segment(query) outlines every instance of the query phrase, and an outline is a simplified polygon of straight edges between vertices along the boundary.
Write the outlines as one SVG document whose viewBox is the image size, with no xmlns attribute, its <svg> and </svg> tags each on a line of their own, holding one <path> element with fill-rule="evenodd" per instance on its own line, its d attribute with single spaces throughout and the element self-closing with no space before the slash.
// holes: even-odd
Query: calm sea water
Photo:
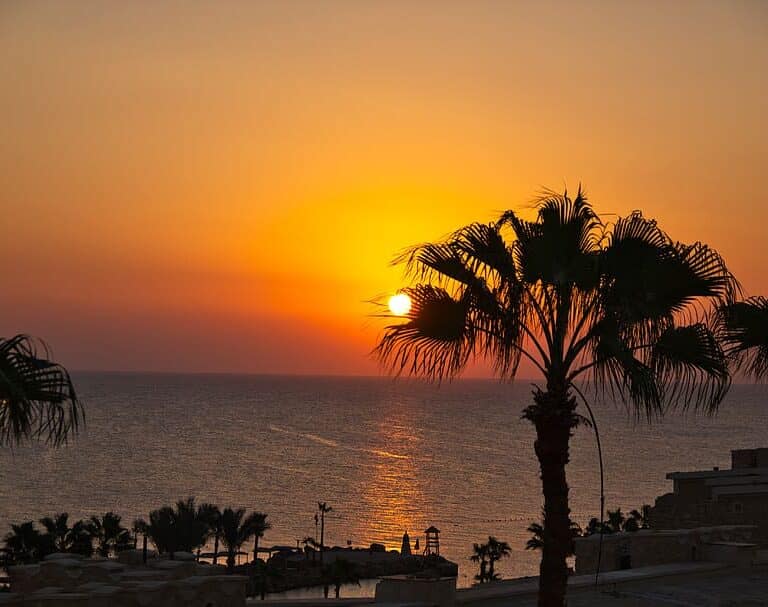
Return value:
<svg viewBox="0 0 768 607">
<path fill-rule="evenodd" d="M 460 584 L 468 585 L 475 570 L 468 560 L 472 545 L 492 534 L 511 543 L 513 554 L 499 569 L 505 577 L 536 574 L 539 555 L 524 551 L 527 525 L 540 516 L 541 500 L 537 464 L 532 449 L 533 430 L 519 415 L 530 399 L 531 385 L 523 380 L 513 385 L 481 380 L 460 381 L 438 387 L 417 382 L 379 378 L 350 378 L 78 373 L 75 380 L 87 408 L 87 427 L 69 446 L 56 450 L 34 445 L 0 454 L 0 531 L 11 523 L 67 510 L 75 518 L 114 509 L 128 521 L 189 494 L 201 500 L 266 511 L 273 526 L 263 544 L 291 544 L 315 532 L 313 517 L 318 499 L 334 507 L 327 519 L 326 543 L 340 545 L 380 542 L 397 549 L 406 529 L 414 540 L 429 525 L 440 527 L 442 554 L 460 564 Z M 768 387 L 735 385 L 717 417 L 673 415 L 651 426 L 636 422 L 618 405 L 596 407 L 606 458 L 608 508 L 632 509 L 671 489 L 666 472 L 729 465 L 729 449 L 767 445 Z M 577 429 L 568 474 L 574 518 L 582 523 L 599 512 L 597 452 L 590 429 Z"/>
</svg>

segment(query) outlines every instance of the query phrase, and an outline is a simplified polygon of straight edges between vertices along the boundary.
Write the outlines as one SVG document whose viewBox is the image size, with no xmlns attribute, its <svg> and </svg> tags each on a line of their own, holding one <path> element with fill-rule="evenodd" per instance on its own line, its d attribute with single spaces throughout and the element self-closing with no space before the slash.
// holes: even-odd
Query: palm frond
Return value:
<svg viewBox="0 0 768 607">
<path fill-rule="evenodd" d="M 718 311 L 718 333 L 723 343 L 726 354 L 737 370 L 741 370 L 749 376 L 758 380 L 762 380 L 768 377 L 768 300 L 764 297 L 752 297 L 742 301 L 723 304 Z"/>
<path fill-rule="evenodd" d="M 58 445 L 66 441 L 71 434 L 77 431 L 84 418 L 84 412 L 68 373 L 62 366 L 49 360 L 50 352 L 45 344 L 26 335 L 17 335 L 8 339 L 0 339 L 0 445 L 17 444 L 26 439 L 42 439 L 51 444 Z"/>
</svg>

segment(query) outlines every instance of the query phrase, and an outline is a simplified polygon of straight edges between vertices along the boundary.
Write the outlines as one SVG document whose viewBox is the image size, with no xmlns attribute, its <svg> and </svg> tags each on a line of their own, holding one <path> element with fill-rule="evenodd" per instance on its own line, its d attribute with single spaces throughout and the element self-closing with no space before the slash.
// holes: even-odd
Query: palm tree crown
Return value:
<svg viewBox="0 0 768 607">
<path fill-rule="evenodd" d="M 489 358 L 502 378 L 513 377 L 523 356 L 548 378 L 557 378 L 568 387 L 580 378 L 589 378 L 649 415 L 662 412 L 667 404 L 694 404 L 709 410 L 717 406 L 729 384 L 726 360 L 710 327 L 697 316 L 697 301 L 731 301 L 738 285 L 717 253 L 702 243 L 687 245 L 672 241 L 656 224 L 637 211 L 609 226 L 602 222 L 580 190 L 576 198 L 550 193 L 540 202 L 536 221 L 524 221 L 513 211 L 506 211 L 495 224 L 473 224 L 459 230 L 443 242 L 416 246 L 397 259 L 419 283 L 404 289 L 413 302 L 405 321 L 388 327 L 374 352 L 393 370 L 438 379 L 456 376 L 474 356 Z"/>
<path fill-rule="evenodd" d="M 68 373 L 62 366 L 49 360 L 50 354 L 46 344 L 25 335 L 17 335 L 11 338 L 0 338 L 0 445 L 13 445 L 30 438 L 41 439 L 55 445 L 63 443 L 72 433 L 76 432 L 84 418 L 83 410 Z"/>
</svg>

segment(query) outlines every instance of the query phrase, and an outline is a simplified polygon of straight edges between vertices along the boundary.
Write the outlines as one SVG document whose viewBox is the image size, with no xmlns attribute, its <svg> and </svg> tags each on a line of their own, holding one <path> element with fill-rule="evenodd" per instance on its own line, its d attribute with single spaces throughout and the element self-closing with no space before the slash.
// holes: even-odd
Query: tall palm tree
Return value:
<svg viewBox="0 0 768 607">
<path fill-rule="evenodd" d="M 438 380 L 457 376 L 473 358 L 488 358 L 501 378 L 513 378 L 523 357 L 537 370 L 545 381 L 533 391 L 533 401 L 522 414 L 536 428 L 535 451 L 539 462 L 544 498 L 543 545 L 539 585 L 539 606 L 563 606 L 567 579 L 566 558 L 570 541 L 568 487 L 565 474 L 572 432 L 585 419 L 576 411 L 583 381 L 591 381 L 596 395 L 619 398 L 638 415 L 652 418 L 675 406 L 716 410 L 731 383 L 725 357 L 710 326 L 707 310 L 733 299 L 739 287 L 719 255 L 701 242 L 689 245 L 673 241 L 659 226 L 636 211 L 610 225 L 602 222 L 580 189 L 575 198 L 548 192 L 539 200 L 535 220 L 526 221 L 513 211 L 506 211 L 495 224 L 470 224 L 439 243 L 416 246 L 397 259 L 405 265 L 407 277 L 416 282 L 402 290 L 412 301 L 410 312 L 386 328 L 374 352 L 391 372 L 412 374 Z"/>
<path fill-rule="evenodd" d="M 56 552 L 81 554 L 85 556 L 91 556 L 93 552 L 92 539 L 88 531 L 87 525 L 82 521 L 76 521 L 72 527 L 69 526 L 68 519 L 68 513 L 58 513 L 51 517 L 45 517 L 39 520 L 44 529 L 51 545 Z"/>
<path fill-rule="evenodd" d="M 258 551 L 259 539 L 262 538 L 267 530 L 271 529 L 271 524 L 266 521 L 267 514 L 259 512 L 253 512 L 254 539 L 253 558 L 255 563 L 258 559 Z"/>
<path fill-rule="evenodd" d="M 219 544 L 222 534 L 222 529 L 221 512 L 217 505 L 210 504 L 204 504 L 203 509 L 204 517 L 206 518 L 210 535 L 214 538 L 213 563 L 215 566 L 218 561 Z"/>
<path fill-rule="evenodd" d="M 324 544 L 324 524 L 326 512 L 327 513 L 332 511 L 332 507 L 328 506 L 326 502 L 318 502 L 318 511 L 320 515 L 320 562 L 321 568 L 323 564 L 324 552 L 325 547 Z"/>
<path fill-rule="evenodd" d="M 132 528 L 134 535 L 134 549 L 137 549 L 138 539 L 138 534 L 142 533 L 142 562 L 146 565 L 148 557 L 148 530 L 149 524 L 142 518 L 136 518 L 132 524 Z"/>
<path fill-rule="evenodd" d="M 10 338 L 0 338 L 0 446 L 17 444 L 28 439 L 41 439 L 53 445 L 60 445 L 72 434 L 76 432 L 84 419 L 83 409 L 68 373 L 62 366 L 49 360 L 50 352 L 45 343 L 25 335 L 17 335 Z"/>
<path fill-rule="evenodd" d="M 489 562 L 488 577 L 491 582 L 499 578 L 495 571 L 495 563 L 503 558 L 508 558 L 511 554 L 511 547 L 507 542 L 498 540 L 493 536 L 489 536 L 487 545 L 488 547 L 488 558 Z"/>
<path fill-rule="evenodd" d="M 261 513 L 254 512 L 246 517 L 246 510 L 242 508 L 237 509 L 225 508 L 222 512 L 221 518 L 222 534 L 222 542 L 227 551 L 227 568 L 230 573 L 234 570 L 236 554 L 240 549 L 257 531 Z"/>
<path fill-rule="evenodd" d="M 120 515 L 110 511 L 101 516 L 91 516 L 86 525 L 88 532 L 95 543 L 95 550 L 101 556 L 106 558 L 112 554 L 122 551 L 131 547 L 132 543 L 129 530 L 122 525 Z"/>
<path fill-rule="evenodd" d="M 735 368 L 744 372 L 747 376 L 756 380 L 765 380 L 768 376 L 768 299 L 764 297 L 752 297 L 745 300 L 724 305 L 720 310 L 721 334 L 725 347 L 726 352 L 734 363 Z"/>
<path fill-rule="evenodd" d="M 488 546 L 487 544 L 483 544 L 473 543 L 473 553 L 470 558 L 471 561 L 479 563 L 479 572 L 475 577 L 481 584 L 485 582 L 487 577 Z"/>
</svg>

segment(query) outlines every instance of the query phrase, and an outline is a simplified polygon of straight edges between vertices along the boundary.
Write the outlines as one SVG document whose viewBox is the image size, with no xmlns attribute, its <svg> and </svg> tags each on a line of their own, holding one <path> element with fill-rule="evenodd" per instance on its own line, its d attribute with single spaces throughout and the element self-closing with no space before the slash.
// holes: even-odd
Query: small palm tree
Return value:
<svg viewBox="0 0 768 607">
<path fill-rule="evenodd" d="M 109 557 L 110 555 L 130 548 L 132 544 L 130 532 L 121 523 L 121 516 L 115 513 L 110 511 L 101 516 L 91 516 L 86 523 L 86 528 L 88 532 L 95 544 L 95 551 L 102 557 Z"/>
<path fill-rule="evenodd" d="M 620 508 L 615 509 L 617 510 L 607 512 L 607 516 L 608 520 L 607 522 L 608 526 L 612 533 L 617 533 L 622 531 L 625 521 L 625 517 Z"/>
<path fill-rule="evenodd" d="M 10 533 L 5 536 L 5 545 L 7 557 L 7 564 L 29 564 L 37 562 L 55 550 L 49 537 L 39 532 L 31 521 L 20 524 L 12 524 Z"/>
<path fill-rule="evenodd" d="M 222 512 L 221 518 L 222 536 L 222 542 L 227 551 L 227 568 L 230 573 L 234 572 L 235 560 L 237 553 L 244 544 L 254 536 L 257 531 L 261 513 L 256 512 L 246 516 L 246 510 L 242 508 L 237 509 L 225 508 Z"/>
<path fill-rule="evenodd" d="M 495 573 L 495 563 L 503 558 L 508 558 L 511 554 L 511 547 L 507 542 L 498 540 L 493 536 L 489 536 L 487 545 L 488 547 L 488 557 L 489 563 L 488 578 L 492 581 L 499 579 L 499 575 Z"/>
<path fill-rule="evenodd" d="M 733 300 L 739 287 L 719 255 L 703 243 L 685 244 L 672 240 L 661 228 L 638 211 L 609 223 L 601 221 L 580 189 L 575 198 L 547 191 L 540 200 L 534 221 L 523 220 L 515 211 L 506 211 L 496 223 L 468 225 L 443 241 L 416 246 L 397 259 L 406 266 L 407 277 L 416 283 L 403 289 L 413 303 L 408 314 L 386 328 L 374 352 L 393 374 L 407 373 L 437 380 L 455 377 L 476 357 L 490 360 L 500 378 L 513 378 L 522 359 L 526 359 L 544 378 L 523 415 L 536 429 L 534 447 L 539 463 L 544 497 L 543 544 L 539 583 L 539 606 L 563 607 L 568 573 L 566 560 L 570 544 L 568 484 L 566 474 L 571 436 L 584 418 L 577 411 L 580 383 L 588 379 L 598 396 L 618 397 L 637 415 L 657 416 L 676 406 L 716 411 L 731 383 L 727 361 L 710 325 L 711 308 Z"/>
<path fill-rule="evenodd" d="M 253 515 L 254 538 L 253 559 L 255 563 L 258 559 L 258 551 L 259 539 L 262 538 L 267 530 L 271 529 L 271 524 L 266 521 L 268 515 L 260 512 L 254 512 Z"/>
<path fill-rule="evenodd" d="M 28 439 L 41 439 L 53 445 L 60 445 L 72 434 L 76 432 L 84 418 L 83 410 L 68 373 L 61 365 L 50 361 L 50 351 L 45 343 L 25 335 L 17 335 L 11 338 L 0 338 L 0 446 L 17 444 Z"/>
<path fill-rule="evenodd" d="M 479 572 L 474 578 L 482 584 L 487 580 L 487 565 L 489 553 L 488 552 L 488 544 L 483 544 L 473 543 L 473 553 L 470 558 L 470 560 L 479 564 Z"/>
<path fill-rule="evenodd" d="M 336 600 L 340 598 L 340 589 L 343 584 L 359 584 L 360 577 L 356 565 L 348 560 L 340 558 L 337 558 L 323 570 L 323 578 L 325 583 L 330 584 L 334 586 Z"/>
<path fill-rule="evenodd" d="M 87 525 L 82 521 L 76 521 L 72 527 L 68 526 L 68 513 L 58 513 L 51 517 L 46 517 L 39 520 L 44 529 L 55 552 L 80 554 L 84 556 L 91 556 L 93 553 L 92 539 L 88 531 Z"/>
<path fill-rule="evenodd" d="M 138 540 L 138 534 L 142 534 L 142 562 L 146 564 L 148 555 L 147 553 L 148 531 L 148 523 L 142 518 L 136 518 L 132 524 L 132 529 L 134 533 L 134 548 L 137 548 Z"/>
</svg>

